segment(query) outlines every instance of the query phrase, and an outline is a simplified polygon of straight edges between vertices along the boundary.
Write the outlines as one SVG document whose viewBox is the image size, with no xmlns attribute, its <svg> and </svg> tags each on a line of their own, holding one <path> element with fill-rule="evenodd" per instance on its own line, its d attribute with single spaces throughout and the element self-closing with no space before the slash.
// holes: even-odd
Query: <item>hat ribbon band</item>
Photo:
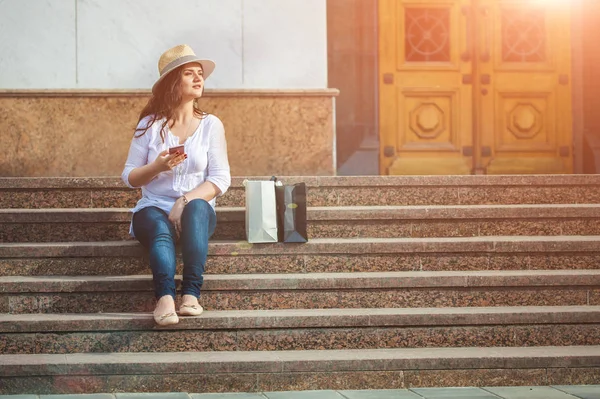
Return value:
<svg viewBox="0 0 600 399">
<path fill-rule="evenodd" d="M 161 76 L 167 71 L 169 71 L 179 66 L 189 62 L 195 61 L 199 61 L 197 56 L 195 55 L 186 55 L 188 56 L 183 56 L 178 58 L 174 60 L 168 64 L 161 70 L 160 74 Z"/>
</svg>

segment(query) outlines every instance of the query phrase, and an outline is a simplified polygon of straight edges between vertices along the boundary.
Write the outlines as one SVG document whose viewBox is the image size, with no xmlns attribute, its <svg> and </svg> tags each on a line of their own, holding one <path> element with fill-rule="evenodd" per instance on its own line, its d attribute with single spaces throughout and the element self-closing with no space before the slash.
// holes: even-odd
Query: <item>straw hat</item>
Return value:
<svg viewBox="0 0 600 399">
<path fill-rule="evenodd" d="M 159 83 L 166 75 L 182 65 L 192 62 L 197 62 L 201 64 L 203 69 L 203 76 L 206 80 L 215 68 L 215 64 L 212 60 L 202 59 L 196 56 L 196 55 L 190 46 L 184 44 L 173 47 L 162 54 L 158 63 L 158 68 L 160 76 L 153 86 L 151 91 L 154 93 Z"/>
</svg>

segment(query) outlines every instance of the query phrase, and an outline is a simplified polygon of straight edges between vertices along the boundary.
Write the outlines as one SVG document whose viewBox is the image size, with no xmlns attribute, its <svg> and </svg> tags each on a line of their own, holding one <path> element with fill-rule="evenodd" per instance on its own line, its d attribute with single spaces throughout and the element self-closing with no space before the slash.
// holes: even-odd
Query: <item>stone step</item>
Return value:
<svg viewBox="0 0 600 399">
<path fill-rule="evenodd" d="M 313 239 L 305 244 L 261 244 L 251 245 L 244 241 L 213 241 L 209 243 L 209 257 L 206 268 L 207 274 L 351 272 L 464 270 L 481 270 L 600 269 L 600 236 L 487 236 L 481 237 L 428 238 Z M 135 241 L 100 242 L 24 243 L 0 243 L 0 275 L 7 276 L 29 275 L 124 275 L 145 274 L 149 272 L 148 262 L 144 259 L 142 247 Z M 178 263 L 178 274 L 182 269 L 181 262 Z"/>
<path fill-rule="evenodd" d="M 543 271 L 478 271 L 341 273 L 206 275 L 201 302 L 207 310 L 248 310 L 338 308 L 475 307 L 488 306 L 555 306 L 600 305 L 600 270 L 581 270 Z M 84 276 L 28 277 L 0 277 L 0 313 L 70 313 L 143 312 L 150 311 L 154 308 L 152 276 Z"/>
<path fill-rule="evenodd" d="M 516 204 L 557 204 L 600 203 L 600 175 L 549 175 L 493 176 L 420 176 L 316 177 L 280 177 L 287 185 L 302 181 L 308 185 L 308 206 L 437 205 Z M 132 208 L 140 195 L 139 191 L 127 188 L 118 177 L 78 178 L 0 178 L 0 208 Z M 229 192 L 217 200 L 219 206 L 234 207 L 244 206 L 243 177 L 234 177 Z M 268 177 L 249 177 L 258 180 L 268 180 Z"/>
<path fill-rule="evenodd" d="M 586 384 L 597 383 L 600 370 L 600 346 L 543 347 L 491 347 L 345 350 L 180 352 L 81 354 L 0 355 L 0 394 L 74 393 L 119 392 L 250 392 L 313 389 L 391 389 L 407 387 L 444 386 L 492 386 Z"/>
<path fill-rule="evenodd" d="M 122 352 L 241 351 L 340 349 L 354 349 L 492 346 L 553 346 L 600 345 L 600 306 L 567 306 L 559 307 L 404 308 L 396 309 L 313 309 L 230 311 L 206 311 L 199 317 L 181 317 L 179 325 L 157 329 L 150 313 L 54 314 L 0 314 L 0 349 L 3 354 L 99 353 Z"/>
<path fill-rule="evenodd" d="M 308 209 L 308 233 L 310 238 L 337 237 L 341 238 L 366 237 L 382 238 L 393 237 L 460 237 L 516 235 L 600 235 L 600 204 L 538 204 L 534 205 L 474 205 L 422 206 L 312 207 Z M 128 240 L 131 214 L 128 208 L 80 208 L 58 209 L 47 208 L 43 209 L 0 209 L 0 242 L 51 242 Z M 245 240 L 245 209 L 239 208 L 217 208 L 218 222 L 213 239 Z"/>
</svg>

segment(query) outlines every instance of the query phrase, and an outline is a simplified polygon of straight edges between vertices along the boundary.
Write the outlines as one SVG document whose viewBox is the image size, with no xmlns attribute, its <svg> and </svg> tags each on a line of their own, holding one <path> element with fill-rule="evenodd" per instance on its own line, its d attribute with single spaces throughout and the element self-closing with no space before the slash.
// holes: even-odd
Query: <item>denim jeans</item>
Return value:
<svg viewBox="0 0 600 399">
<path fill-rule="evenodd" d="M 155 293 L 157 299 L 165 295 L 172 295 L 175 299 L 176 289 L 174 278 L 176 271 L 176 238 L 174 226 L 169 222 L 167 213 L 154 206 L 144 208 L 134 214 L 133 219 L 133 229 L 136 239 L 148 250 L 151 270 L 152 270 Z M 196 199 L 189 202 L 184 208 L 181 218 L 181 234 L 179 239 L 184 264 L 183 273 L 182 294 L 194 295 L 197 299 L 200 295 L 208 250 L 208 241 L 216 226 L 216 216 L 214 210 L 206 200 Z"/>
</svg>

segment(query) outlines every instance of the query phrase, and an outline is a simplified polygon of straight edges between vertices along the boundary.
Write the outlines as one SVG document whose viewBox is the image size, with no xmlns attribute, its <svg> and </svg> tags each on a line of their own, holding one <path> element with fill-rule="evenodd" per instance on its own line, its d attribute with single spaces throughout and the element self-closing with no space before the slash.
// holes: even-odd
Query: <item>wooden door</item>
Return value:
<svg viewBox="0 0 600 399">
<path fill-rule="evenodd" d="M 572 136 L 570 29 L 570 1 L 558 0 L 515 0 L 509 1 L 479 0 L 478 62 L 479 88 L 475 93 L 482 106 L 476 131 L 481 133 L 481 163 L 477 166 L 489 174 L 536 174 L 573 173 Z"/>
<path fill-rule="evenodd" d="M 570 69 L 569 1 L 558 0 L 379 0 L 379 45 L 380 173 L 410 175 L 489 173 L 572 173 Z"/>
<path fill-rule="evenodd" d="M 470 63 L 464 61 L 468 52 L 466 15 L 461 11 L 470 0 L 379 0 L 380 28 L 380 135 L 381 151 L 380 174 L 470 174 L 472 158 L 468 152 L 472 145 L 472 87 L 462 81 L 470 75 Z"/>
</svg>

